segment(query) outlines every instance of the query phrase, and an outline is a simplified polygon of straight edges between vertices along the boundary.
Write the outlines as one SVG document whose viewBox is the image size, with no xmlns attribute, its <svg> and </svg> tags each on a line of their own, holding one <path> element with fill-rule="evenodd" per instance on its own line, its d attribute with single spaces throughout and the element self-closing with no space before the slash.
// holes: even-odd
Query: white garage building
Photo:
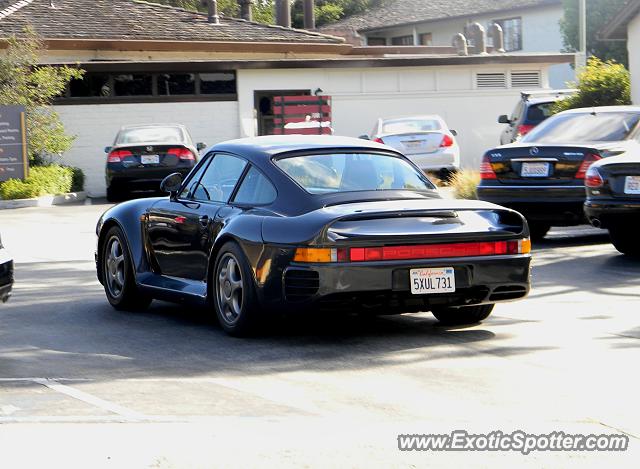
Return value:
<svg viewBox="0 0 640 469">
<path fill-rule="evenodd" d="M 343 43 L 341 39 L 310 32 L 229 19 L 209 23 L 207 16 L 134 0 L 56 0 L 54 9 L 48 0 L 25 0 L 11 3 L 23 5 L 3 16 L 7 10 L 0 10 L 0 36 L 19 34 L 28 23 L 45 39 L 48 49 L 41 62 L 52 64 L 77 64 L 87 72 L 83 81 L 72 83 L 65 96 L 55 104 L 68 132 L 76 136 L 75 144 L 62 160 L 85 170 L 87 190 L 92 197 L 105 195 L 103 148 L 111 143 L 118 129 L 123 125 L 158 122 L 177 122 L 188 126 L 195 141 L 211 144 L 228 139 L 273 132 L 273 97 L 321 94 L 330 98 L 330 115 L 334 134 L 356 136 L 368 133 L 379 116 L 439 113 L 458 134 L 464 166 L 476 167 L 483 151 L 497 143 L 500 129 L 496 116 L 512 111 L 521 89 L 548 88 L 548 70 L 551 65 L 573 61 L 570 54 L 490 54 L 459 56 L 449 47 L 395 47 L 357 48 Z"/>
</svg>

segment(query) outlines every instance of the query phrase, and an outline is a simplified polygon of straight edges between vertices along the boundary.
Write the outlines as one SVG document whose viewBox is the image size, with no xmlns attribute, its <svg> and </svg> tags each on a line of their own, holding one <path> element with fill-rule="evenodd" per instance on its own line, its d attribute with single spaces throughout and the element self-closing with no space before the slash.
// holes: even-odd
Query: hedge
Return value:
<svg viewBox="0 0 640 469">
<path fill-rule="evenodd" d="M 38 166 L 30 168 L 28 177 L 24 180 L 10 179 L 0 184 L 0 198 L 5 200 L 14 199 L 32 198 L 44 195 L 53 195 L 67 193 L 73 191 L 82 191 L 84 183 L 84 175 L 80 169 L 56 165 L 50 165 L 46 166 Z"/>
</svg>

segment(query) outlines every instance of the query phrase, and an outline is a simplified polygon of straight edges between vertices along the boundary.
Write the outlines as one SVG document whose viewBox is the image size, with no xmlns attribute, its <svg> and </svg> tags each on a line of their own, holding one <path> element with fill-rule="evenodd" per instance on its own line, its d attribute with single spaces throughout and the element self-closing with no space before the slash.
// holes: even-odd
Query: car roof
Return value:
<svg viewBox="0 0 640 469">
<path fill-rule="evenodd" d="M 562 112 L 562 114 L 575 113 L 594 112 L 598 113 L 615 112 L 640 112 L 640 106 L 624 105 L 620 105 L 616 106 L 604 106 L 588 107 L 578 108 L 567 110 Z"/>
<path fill-rule="evenodd" d="M 152 124 L 138 124 L 122 126 L 119 130 L 124 130 L 144 128 L 169 127 L 177 127 L 183 129 L 187 129 L 183 124 L 169 123 L 154 123 Z"/>
<path fill-rule="evenodd" d="M 429 114 L 431 115 L 417 115 L 401 116 L 397 116 L 381 118 L 383 122 L 394 120 L 399 120 L 422 119 L 443 120 L 441 116 L 433 114 Z"/>
<path fill-rule="evenodd" d="M 350 137 L 319 135 L 286 135 L 282 136 L 268 136 L 252 137 L 227 141 L 215 145 L 208 151 L 222 151 L 242 154 L 247 156 L 260 157 L 260 156 L 269 157 L 279 154 L 294 152 L 300 152 L 322 150 L 369 150 L 384 151 L 399 154 L 396 150 L 388 146 L 373 141 Z"/>
</svg>

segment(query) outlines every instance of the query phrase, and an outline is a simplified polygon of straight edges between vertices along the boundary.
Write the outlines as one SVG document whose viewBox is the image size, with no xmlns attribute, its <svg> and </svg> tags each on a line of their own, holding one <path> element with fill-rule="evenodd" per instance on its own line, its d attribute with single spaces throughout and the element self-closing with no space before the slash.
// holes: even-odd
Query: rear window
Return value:
<svg viewBox="0 0 640 469">
<path fill-rule="evenodd" d="M 577 113 L 559 114 L 546 120 L 529 133 L 522 139 L 523 143 L 531 142 L 548 144 L 561 143 L 588 142 L 601 142 L 618 141 L 626 139 L 635 127 L 640 119 L 640 113 L 634 112 L 608 112 L 594 113 L 587 112 L 583 113 Z"/>
<path fill-rule="evenodd" d="M 168 143 L 185 142 L 187 141 L 185 133 L 182 128 L 178 127 L 147 127 L 124 129 L 119 133 L 116 140 L 115 144 L 155 143 Z"/>
<path fill-rule="evenodd" d="M 526 120 L 525 118 L 527 124 L 532 124 L 536 125 L 540 123 L 552 115 L 551 107 L 555 103 L 551 102 L 546 103 L 540 103 L 529 106 L 527 111 Z"/>
<path fill-rule="evenodd" d="M 382 133 L 386 134 L 411 133 L 416 132 L 440 130 L 442 127 L 440 121 L 433 119 L 398 119 L 392 120 L 384 121 L 382 127 Z"/>
<path fill-rule="evenodd" d="M 433 190 L 434 186 L 430 182 L 423 174 L 402 158 L 389 155 L 357 153 L 333 153 L 331 154 L 308 155 L 289 157 L 276 160 L 275 164 L 308 192 L 312 194 L 318 194 L 357 191 L 390 190 L 415 190 L 420 191 Z"/>
</svg>

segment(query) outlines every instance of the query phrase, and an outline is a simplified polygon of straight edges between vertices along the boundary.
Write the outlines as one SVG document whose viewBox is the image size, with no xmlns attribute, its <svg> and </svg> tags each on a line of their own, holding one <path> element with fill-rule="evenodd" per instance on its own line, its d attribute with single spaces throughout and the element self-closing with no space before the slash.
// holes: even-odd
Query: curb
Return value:
<svg viewBox="0 0 640 469">
<path fill-rule="evenodd" d="M 83 201 L 87 198 L 87 193 L 83 191 L 79 192 L 69 193 L 57 195 L 47 195 L 36 198 L 25 199 L 5 200 L 0 200 L 0 209 L 13 209 L 31 207 L 48 207 L 56 205 L 61 205 Z"/>
</svg>

